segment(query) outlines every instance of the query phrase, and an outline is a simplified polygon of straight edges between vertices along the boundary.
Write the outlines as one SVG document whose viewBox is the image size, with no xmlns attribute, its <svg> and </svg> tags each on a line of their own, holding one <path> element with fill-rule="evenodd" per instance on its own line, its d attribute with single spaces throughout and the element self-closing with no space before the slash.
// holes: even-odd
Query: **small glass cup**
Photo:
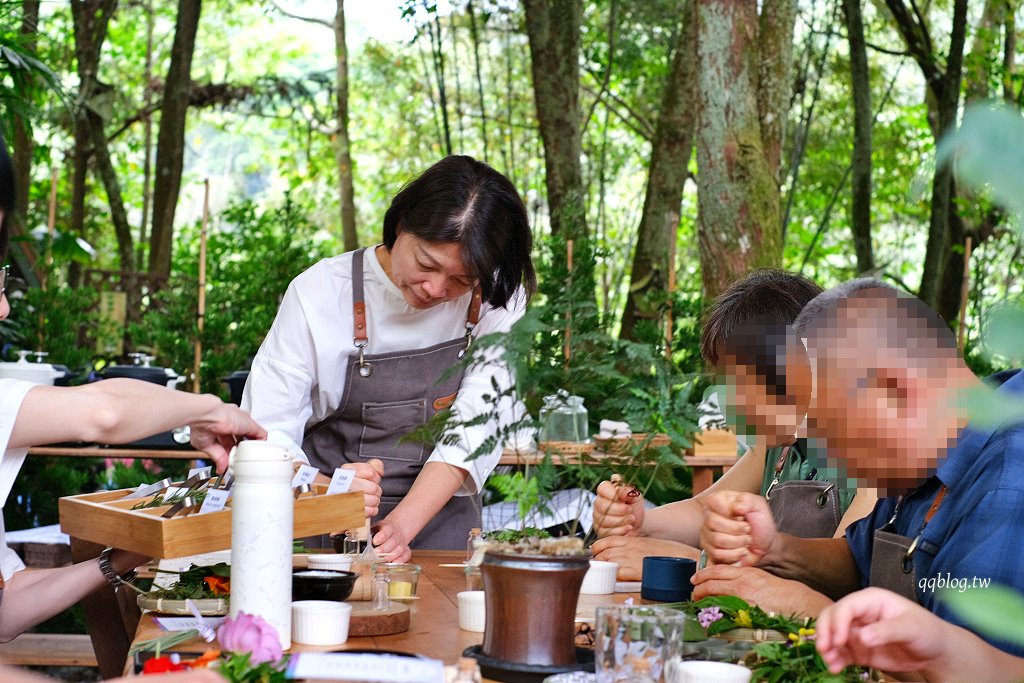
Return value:
<svg viewBox="0 0 1024 683">
<path fill-rule="evenodd" d="M 665 662 L 680 654 L 686 622 L 694 619 L 684 612 L 670 608 L 654 606 L 619 606 L 603 606 L 597 609 L 595 644 L 596 675 L 598 683 L 632 683 L 639 680 L 651 680 L 663 683 Z"/>
<path fill-rule="evenodd" d="M 466 579 L 466 591 L 483 591 L 483 581 L 481 568 L 478 566 L 467 566 L 465 571 Z"/>
<path fill-rule="evenodd" d="M 419 565 L 411 563 L 381 563 L 386 569 L 388 577 L 388 593 L 389 597 L 396 600 L 411 599 L 416 598 L 418 581 L 422 569 Z"/>
</svg>

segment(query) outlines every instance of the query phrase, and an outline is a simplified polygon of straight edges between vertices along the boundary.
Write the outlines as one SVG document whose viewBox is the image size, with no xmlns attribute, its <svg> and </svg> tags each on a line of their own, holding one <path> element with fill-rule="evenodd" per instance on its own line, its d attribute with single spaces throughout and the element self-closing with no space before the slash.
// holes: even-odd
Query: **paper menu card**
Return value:
<svg viewBox="0 0 1024 683">
<path fill-rule="evenodd" d="M 311 653 L 299 653 L 290 659 L 286 676 L 291 679 L 346 681 L 356 681 L 372 683 L 444 683 L 446 679 L 444 664 L 438 660 L 381 654 Z"/>
</svg>

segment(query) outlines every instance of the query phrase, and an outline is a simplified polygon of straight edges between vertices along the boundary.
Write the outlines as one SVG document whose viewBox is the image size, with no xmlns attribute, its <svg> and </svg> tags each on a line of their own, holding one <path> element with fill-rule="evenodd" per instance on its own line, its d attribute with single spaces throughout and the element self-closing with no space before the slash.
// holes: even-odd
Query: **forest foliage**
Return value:
<svg viewBox="0 0 1024 683">
<path fill-rule="evenodd" d="M 539 246 L 562 224 L 575 247 L 603 333 L 663 345 L 669 324 L 673 357 L 685 373 L 702 369 L 693 342 L 708 298 L 749 267 L 768 264 L 801 272 L 827 286 L 859 274 L 875 274 L 927 299 L 955 326 L 965 237 L 972 237 L 966 328 L 968 354 L 979 369 L 993 367 L 980 353 L 980 337 L 991 309 L 1021 298 L 1021 237 L 985 193 L 968 193 L 935 159 L 937 139 L 958 122 L 965 105 L 993 98 L 1019 104 L 1017 0 L 909 2 L 901 1 L 805 0 L 764 3 L 705 0 L 528 0 L 399 1 L 375 15 L 352 4 L 224 1 L 38 3 L 0 2 L 0 125 L 15 154 L 25 199 L 14 261 L 28 284 L 51 283 L 44 293 L 32 286 L 0 333 L 5 344 L 48 347 L 54 359 L 77 365 L 93 361 L 95 288 L 128 290 L 127 347 L 154 351 L 163 364 L 190 370 L 203 179 L 211 179 L 209 304 L 202 377 L 206 390 L 254 353 L 290 278 L 321 256 L 378 240 L 381 220 L 391 196 L 407 181 L 446 153 L 470 153 L 509 176 L 527 202 Z M 540 273 L 556 291 L 568 274 L 563 248 Z M 173 58 L 175 45 L 188 47 L 189 20 L 196 24 L 188 74 Z M 163 166 L 181 153 L 180 195 L 169 189 Z M 171 227 L 169 280 L 154 259 Z M 175 143 L 171 89 L 187 103 Z M 52 238 L 47 233 L 51 191 L 56 209 Z M 342 231 L 346 205 L 356 234 Z M 172 222 L 156 214 L 171 200 Z M 390 24 L 391 34 L 367 26 Z"/>
</svg>

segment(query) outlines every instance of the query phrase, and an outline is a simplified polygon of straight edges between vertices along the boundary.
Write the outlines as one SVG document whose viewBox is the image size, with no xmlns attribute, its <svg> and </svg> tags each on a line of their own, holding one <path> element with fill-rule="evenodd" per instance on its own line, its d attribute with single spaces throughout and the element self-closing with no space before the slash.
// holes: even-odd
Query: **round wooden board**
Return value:
<svg viewBox="0 0 1024 683">
<path fill-rule="evenodd" d="M 353 609 L 350 620 L 349 637 L 390 635 L 407 631 L 410 625 L 410 611 L 408 606 L 393 601 L 387 611 L 373 611 L 370 602 L 351 602 Z"/>
</svg>

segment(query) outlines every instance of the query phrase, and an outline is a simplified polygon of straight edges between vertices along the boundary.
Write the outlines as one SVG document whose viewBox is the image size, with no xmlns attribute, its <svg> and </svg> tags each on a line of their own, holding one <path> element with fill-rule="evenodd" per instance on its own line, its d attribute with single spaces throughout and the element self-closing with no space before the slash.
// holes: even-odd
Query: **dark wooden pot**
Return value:
<svg viewBox="0 0 1024 683">
<path fill-rule="evenodd" d="M 564 556 L 522 555 L 487 552 L 481 567 L 485 593 L 486 621 L 482 653 L 489 657 L 510 662 L 546 666 L 568 666 L 576 663 L 575 640 L 575 613 L 581 584 L 589 566 L 590 555 Z"/>
</svg>

